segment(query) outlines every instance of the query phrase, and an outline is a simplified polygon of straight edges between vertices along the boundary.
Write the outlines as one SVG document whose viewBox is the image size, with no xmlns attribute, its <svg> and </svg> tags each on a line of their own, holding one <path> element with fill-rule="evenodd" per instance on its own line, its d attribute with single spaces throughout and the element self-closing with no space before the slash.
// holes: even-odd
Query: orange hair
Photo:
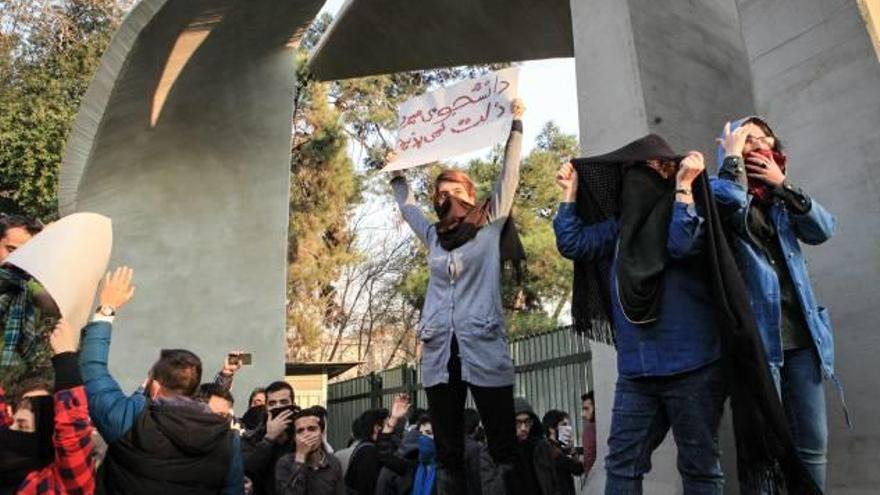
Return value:
<svg viewBox="0 0 880 495">
<path fill-rule="evenodd" d="M 476 189 L 472 180 L 468 175 L 468 174 L 459 170 L 450 169 L 446 169 L 437 176 L 434 183 L 434 190 L 432 200 L 436 204 L 439 198 L 439 185 L 443 182 L 450 182 L 462 184 L 469 196 L 476 197 Z"/>
</svg>

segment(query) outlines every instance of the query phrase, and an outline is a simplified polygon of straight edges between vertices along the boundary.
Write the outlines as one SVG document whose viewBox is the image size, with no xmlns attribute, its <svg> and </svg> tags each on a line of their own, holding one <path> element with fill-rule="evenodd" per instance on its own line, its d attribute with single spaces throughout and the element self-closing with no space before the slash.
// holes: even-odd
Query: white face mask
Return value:
<svg viewBox="0 0 880 495">
<path fill-rule="evenodd" d="M 567 446 L 571 445 L 571 441 L 573 434 L 573 430 L 572 426 L 568 425 L 559 425 L 557 429 L 557 438 L 560 444 Z"/>
</svg>

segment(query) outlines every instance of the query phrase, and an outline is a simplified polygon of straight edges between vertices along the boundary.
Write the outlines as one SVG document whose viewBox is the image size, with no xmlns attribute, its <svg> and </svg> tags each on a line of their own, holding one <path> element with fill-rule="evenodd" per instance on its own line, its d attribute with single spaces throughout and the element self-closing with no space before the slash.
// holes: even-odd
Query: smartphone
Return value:
<svg viewBox="0 0 880 495">
<path fill-rule="evenodd" d="M 293 414 L 297 414 L 301 409 L 298 405 L 290 405 L 288 406 L 277 407 L 269 410 L 269 415 L 272 419 L 285 411 L 290 410 Z"/>
<path fill-rule="evenodd" d="M 228 353 L 228 360 L 231 364 L 250 365 L 252 364 L 252 353 Z"/>
</svg>

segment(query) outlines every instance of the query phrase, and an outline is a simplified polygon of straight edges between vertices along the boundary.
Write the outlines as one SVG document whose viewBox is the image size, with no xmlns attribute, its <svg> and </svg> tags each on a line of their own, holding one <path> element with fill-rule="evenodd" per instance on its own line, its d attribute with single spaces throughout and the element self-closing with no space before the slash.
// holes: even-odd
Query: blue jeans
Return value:
<svg viewBox="0 0 880 495">
<path fill-rule="evenodd" d="M 660 444 L 671 427 L 678 450 L 677 466 L 682 478 L 685 495 L 708 494 L 719 495 L 723 492 L 724 477 L 721 469 L 718 433 L 726 392 L 721 362 L 717 361 L 698 370 L 666 377 L 653 377 L 632 379 L 620 376 L 617 381 L 609 440 L 609 453 L 605 461 L 607 476 L 605 495 L 642 495 L 642 479 L 651 469 L 651 454 Z"/>
<path fill-rule="evenodd" d="M 782 367 L 771 366 L 771 372 L 781 398 L 795 446 L 799 457 L 807 470 L 819 487 L 824 491 L 826 478 L 827 452 L 827 443 L 828 435 L 825 396 L 821 368 L 816 352 L 812 347 L 785 351 Z"/>
</svg>

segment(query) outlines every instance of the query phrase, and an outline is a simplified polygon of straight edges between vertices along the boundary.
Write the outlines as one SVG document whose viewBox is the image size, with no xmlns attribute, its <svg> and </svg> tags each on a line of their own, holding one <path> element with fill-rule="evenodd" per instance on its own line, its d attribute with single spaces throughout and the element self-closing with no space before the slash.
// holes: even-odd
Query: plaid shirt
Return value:
<svg viewBox="0 0 880 495">
<path fill-rule="evenodd" d="M 0 366 L 8 366 L 20 363 L 23 357 L 27 361 L 33 357 L 39 337 L 37 330 L 36 313 L 31 298 L 31 290 L 25 277 L 7 268 L 0 268 L 0 320 L 3 324 L 3 346 L 0 352 Z"/>
<path fill-rule="evenodd" d="M 92 430 L 89 420 L 85 389 L 83 385 L 59 391 L 54 394 L 55 426 L 53 441 L 55 448 L 55 461 L 41 470 L 30 473 L 17 491 L 17 495 L 70 494 L 80 494 L 89 495 L 95 493 L 95 466 L 91 436 Z M 0 387 L 0 427 L 9 427 L 12 423 L 12 418 L 7 413 L 5 391 Z"/>
</svg>

